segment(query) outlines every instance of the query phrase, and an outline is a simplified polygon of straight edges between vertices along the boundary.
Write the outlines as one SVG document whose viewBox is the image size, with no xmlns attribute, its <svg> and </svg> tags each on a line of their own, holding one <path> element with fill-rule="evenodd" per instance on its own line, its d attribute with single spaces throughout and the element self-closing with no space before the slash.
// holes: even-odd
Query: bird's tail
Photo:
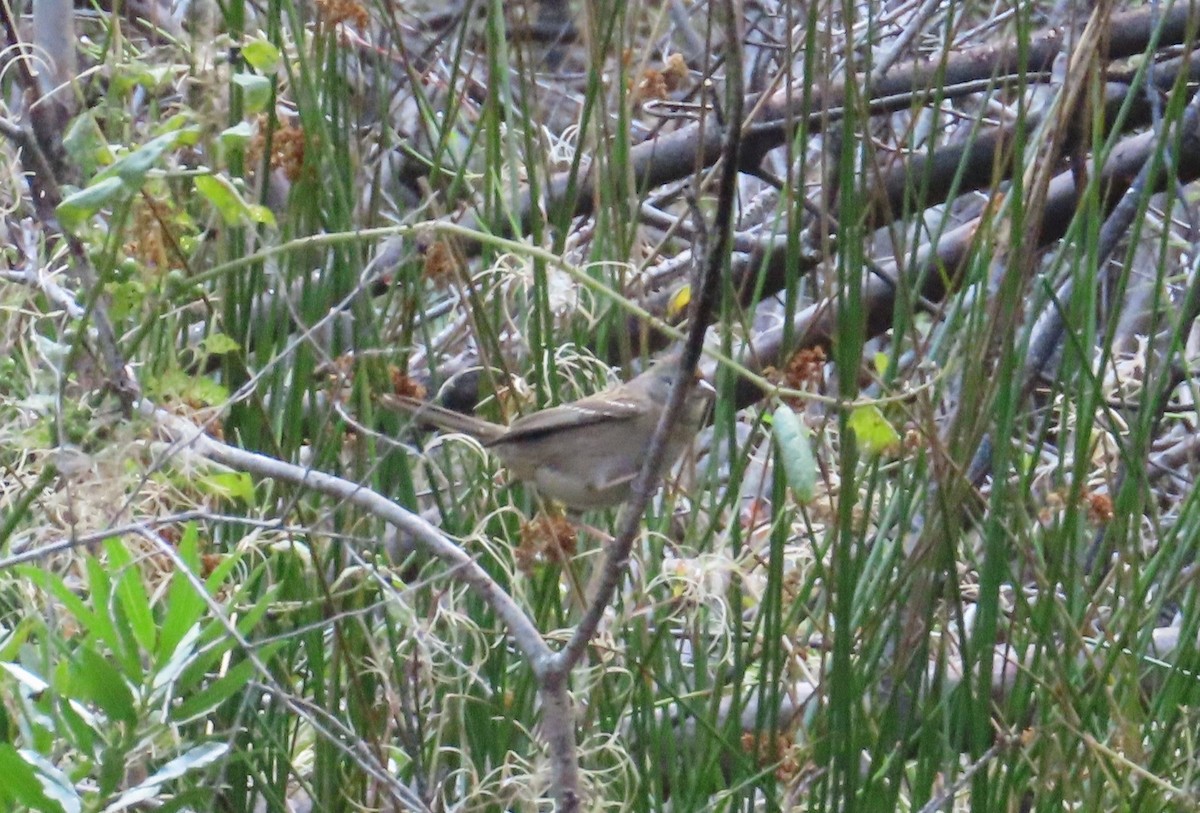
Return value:
<svg viewBox="0 0 1200 813">
<path fill-rule="evenodd" d="M 507 432 L 507 427 L 478 418 L 453 411 L 439 405 L 408 396 L 388 394 L 380 396 L 379 403 L 386 408 L 405 412 L 413 416 L 415 421 L 434 426 L 444 431 L 466 434 L 485 444 L 493 443 Z"/>
</svg>

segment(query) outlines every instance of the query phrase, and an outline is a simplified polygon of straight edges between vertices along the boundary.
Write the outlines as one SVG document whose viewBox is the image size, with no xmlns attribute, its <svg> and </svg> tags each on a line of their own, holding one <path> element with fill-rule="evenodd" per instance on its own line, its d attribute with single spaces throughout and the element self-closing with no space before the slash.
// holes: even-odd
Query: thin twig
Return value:
<svg viewBox="0 0 1200 813">
<path fill-rule="evenodd" d="M 680 417 L 717 303 L 721 274 L 727 263 L 733 228 L 742 135 L 743 111 L 741 33 L 742 8 L 739 0 L 728 0 L 725 4 L 726 28 L 726 91 L 728 105 L 717 191 L 717 205 L 711 238 L 696 295 L 691 304 L 690 326 L 679 362 L 679 369 L 666 406 L 646 452 L 646 460 L 633 486 L 631 498 L 621 509 L 616 538 L 609 547 L 595 595 L 567 645 L 554 657 L 545 661 L 538 677 L 546 693 L 560 701 L 559 693 L 565 693 L 567 676 L 584 654 L 626 570 L 631 549 L 640 527 L 641 517 L 662 475 L 663 459 L 671 429 Z M 561 783 L 577 778 L 574 748 L 573 716 L 565 708 L 561 717 L 544 714 L 543 724 L 554 728 L 548 740 L 562 742 L 563 753 L 551 752 L 560 781 L 558 792 L 560 810 L 574 810 L 579 804 L 578 786 Z"/>
<path fill-rule="evenodd" d="M 417 544 L 455 570 L 458 578 L 473 590 L 496 614 L 509 630 L 517 647 L 534 667 L 552 654 L 535 625 L 524 612 L 474 559 L 428 521 L 406 510 L 365 486 L 331 475 L 237 448 L 213 439 L 192 423 L 155 406 L 147 400 L 140 403 L 139 408 L 143 415 L 153 420 L 175 440 L 164 455 L 170 455 L 185 447 L 221 464 L 259 477 L 297 485 L 354 505 L 408 533 Z"/>
</svg>

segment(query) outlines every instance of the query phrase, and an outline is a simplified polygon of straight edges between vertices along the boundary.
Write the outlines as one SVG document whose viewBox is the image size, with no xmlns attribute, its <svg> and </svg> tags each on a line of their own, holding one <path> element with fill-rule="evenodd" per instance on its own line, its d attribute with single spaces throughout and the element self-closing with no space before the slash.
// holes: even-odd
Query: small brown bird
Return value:
<svg viewBox="0 0 1200 813">
<path fill-rule="evenodd" d="M 578 511 L 614 506 L 627 499 L 669 395 L 677 368 L 676 357 L 668 356 L 624 384 L 578 400 L 522 416 L 507 427 L 405 396 L 384 396 L 380 401 L 386 406 L 402 409 L 418 419 L 448 431 L 470 435 L 492 450 L 517 478 L 533 483 L 543 496 L 555 499 Z M 698 380 L 691 385 L 680 418 L 672 428 L 665 455 L 666 465 L 673 464 L 692 440 L 706 418 L 716 392 L 706 381 Z"/>
</svg>

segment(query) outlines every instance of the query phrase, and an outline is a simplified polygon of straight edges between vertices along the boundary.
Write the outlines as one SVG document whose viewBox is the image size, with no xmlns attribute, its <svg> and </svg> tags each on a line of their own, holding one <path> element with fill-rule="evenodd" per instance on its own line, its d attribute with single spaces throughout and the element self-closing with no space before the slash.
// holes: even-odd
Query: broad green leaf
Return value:
<svg viewBox="0 0 1200 813">
<path fill-rule="evenodd" d="M 90 217 L 124 193 L 134 193 L 140 189 L 148 171 L 155 166 L 163 155 L 194 134 L 183 130 L 173 130 L 157 137 L 116 161 L 96 176 L 86 188 L 67 196 L 57 207 L 57 215 L 64 228 L 75 231 Z"/>
<path fill-rule="evenodd" d="M 16 660 L 21 649 L 28 641 L 35 630 L 36 623 L 34 619 L 25 617 L 19 620 L 14 627 L 7 630 L 0 638 L 0 663 Z"/>
<path fill-rule="evenodd" d="M 243 99 L 246 110 L 251 113 L 259 113 L 265 109 L 271 97 L 271 82 L 269 78 L 247 73 L 237 73 L 232 78 L 233 83 L 243 91 Z"/>
<path fill-rule="evenodd" d="M 194 746 L 186 752 L 172 759 L 141 784 L 160 784 L 180 778 L 191 771 L 205 768 L 229 752 L 229 744 L 224 742 L 210 742 Z"/>
<path fill-rule="evenodd" d="M 224 403 L 230 398 L 228 389 L 216 381 L 205 376 L 199 376 L 192 379 L 190 385 L 181 394 L 188 400 L 208 405 L 215 405 Z"/>
<path fill-rule="evenodd" d="M 806 505 L 814 499 L 817 480 L 817 465 L 812 451 L 807 428 L 790 407 L 782 404 L 775 410 L 772 421 L 772 431 L 779 450 L 779 458 L 784 470 L 786 479 L 798 502 L 802 505 Z"/>
<path fill-rule="evenodd" d="M 889 366 L 889 357 L 886 353 L 878 352 L 874 356 L 874 366 L 877 373 L 881 377 L 885 375 Z"/>
<path fill-rule="evenodd" d="M 206 405 L 221 404 L 229 398 L 228 390 L 217 382 L 204 376 L 192 375 L 179 370 L 173 370 L 164 373 L 156 378 L 148 378 L 144 383 L 147 393 L 167 401 L 180 401 L 200 403 Z"/>
<path fill-rule="evenodd" d="M 100 625 L 97 614 L 72 590 L 68 587 L 59 576 L 41 568 L 21 567 L 18 571 L 33 583 L 39 585 L 61 603 L 67 611 L 82 628 L 89 631 Z"/>
<path fill-rule="evenodd" d="M 180 131 L 172 131 L 156 137 L 127 155 L 121 158 L 97 176 L 93 183 L 116 177 L 121 179 L 130 191 L 137 191 L 143 183 L 146 173 L 156 165 L 163 155 L 174 148 L 180 140 Z"/>
<path fill-rule="evenodd" d="M 172 576 L 165 600 L 165 610 L 159 632 L 156 660 L 160 664 L 175 656 L 175 651 L 189 631 L 199 622 L 206 605 L 203 596 L 199 595 L 185 572 L 177 570 Z M 188 523 L 178 545 L 179 553 L 187 568 L 198 575 L 201 567 L 197 546 L 198 535 L 194 523 Z"/>
<path fill-rule="evenodd" d="M 125 757 L 121 750 L 114 748 L 107 748 L 102 751 L 98 774 L 100 788 L 106 795 L 114 793 L 121 787 L 124 781 L 127 768 Z"/>
<path fill-rule="evenodd" d="M 60 740 L 66 737 L 76 749 L 88 754 L 95 753 L 97 742 L 106 740 L 112 732 L 104 729 L 111 725 L 106 718 L 99 715 L 90 710 L 81 702 L 75 698 L 68 699 L 60 695 L 56 704 L 61 728 L 57 733 L 56 739 Z"/>
<path fill-rule="evenodd" d="M 152 690 L 157 693 L 164 688 L 173 685 L 187 665 L 196 657 L 197 647 L 200 637 L 200 624 L 195 624 L 189 629 L 170 656 L 153 675 Z"/>
<path fill-rule="evenodd" d="M 79 694 L 93 702 L 111 719 L 135 724 L 137 717 L 133 694 L 120 672 L 109 660 L 101 656 L 92 647 L 84 646 L 77 652 L 71 675 L 72 688 Z"/>
<path fill-rule="evenodd" d="M 109 312 L 113 319 L 121 320 L 138 312 L 145 300 L 145 289 L 143 284 L 135 279 L 107 286 L 106 290 L 110 296 L 110 305 Z"/>
<path fill-rule="evenodd" d="M 201 341 L 201 346 L 205 353 L 209 355 L 220 355 L 241 350 L 240 344 L 228 334 L 217 332 L 208 335 Z"/>
<path fill-rule="evenodd" d="M 61 225 L 69 231 L 76 231 L 90 218 L 121 195 L 126 193 L 126 186 L 119 177 L 107 177 L 65 197 L 56 208 L 56 213 Z"/>
<path fill-rule="evenodd" d="M 114 620 L 114 603 L 112 599 L 112 585 L 107 569 L 93 556 L 89 556 L 85 562 L 91 601 L 95 611 L 92 617 L 93 624 L 88 630 L 91 635 L 107 645 L 114 655 L 123 662 L 125 672 L 130 675 L 139 667 L 140 660 L 136 652 L 130 651 L 129 639 L 122 636 Z"/>
<path fill-rule="evenodd" d="M 195 180 L 196 190 L 215 207 L 227 225 L 238 225 L 244 218 L 256 223 L 275 226 L 274 214 L 268 209 L 260 205 L 247 203 L 228 178 L 220 175 L 198 176 Z"/>
<path fill-rule="evenodd" d="M 32 766 L 46 796 L 65 813 L 79 813 L 82 809 L 82 802 L 76 789 L 70 778 L 57 766 L 40 754 L 27 749 L 22 749 L 21 754 L 28 763 Z"/>
<path fill-rule="evenodd" d="M 4 777 L 0 784 L 0 799 L 26 806 L 31 810 L 49 813 L 67 813 L 62 805 L 48 797 L 34 769 L 18 751 L 9 743 L 0 743 L 0 776 Z"/>
<path fill-rule="evenodd" d="M 223 557 L 217 564 L 205 580 L 205 583 L 210 592 L 215 592 L 227 579 L 232 571 L 241 561 L 239 556 L 235 554 L 231 554 Z"/>
<path fill-rule="evenodd" d="M 260 224 L 274 227 L 276 224 L 274 213 L 267 207 L 259 204 L 249 203 L 247 206 L 247 216 L 254 222 Z"/>
<path fill-rule="evenodd" d="M 901 438 L 899 434 L 883 415 L 876 405 L 864 405 L 853 410 L 848 421 L 849 426 L 855 433 L 858 442 L 867 453 L 876 455 L 899 446 Z"/>
<path fill-rule="evenodd" d="M 253 480 L 249 475 L 242 472 L 217 472 L 197 476 L 194 481 L 196 486 L 202 491 L 216 496 L 226 500 L 239 500 L 248 505 L 254 505 L 254 485 Z"/>
<path fill-rule="evenodd" d="M 186 110 L 172 116 L 158 125 L 156 129 L 162 133 L 175 132 L 178 140 L 177 145 L 193 146 L 198 143 L 201 135 L 201 128 L 192 126 L 194 119 L 192 113 Z"/>
<path fill-rule="evenodd" d="M 115 157 L 110 146 L 91 112 L 76 116 L 69 125 L 63 137 L 63 146 L 83 177 L 91 177 L 103 166 L 111 164 Z"/>
<path fill-rule="evenodd" d="M 254 663 L 247 659 L 243 659 L 231 667 L 225 674 L 202 690 L 191 695 L 179 705 L 172 707 L 170 711 L 171 719 L 177 723 L 184 723 L 207 715 L 231 697 L 244 691 L 255 670 Z M 277 641 L 256 650 L 258 655 L 265 663 L 287 642 Z"/>
<path fill-rule="evenodd" d="M 254 128 L 250 123 L 245 121 L 227 128 L 218 135 L 218 139 L 222 146 L 227 149 L 244 145 L 254 136 Z"/>
<path fill-rule="evenodd" d="M 276 68 L 281 56 L 279 49 L 269 42 L 263 39 L 255 39 L 243 45 L 241 49 L 241 53 L 246 62 L 258 71 L 265 73 L 271 72 Z"/>
<path fill-rule="evenodd" d="M 248 217 L 248 206 L 231 182 L 223 176 L 215 175 L 207 175 L 194 178 L 196 189 L 208 202 L 212 204 L 227 225 L 236 225 L 241 222 L 243 217 Z"/>
<path fill-rule="evenodd" d="M 236 644 L 236 639 L 229 635 L 224 623 L 217 619 L 210 619 L 201 634 L 201 639 L 204 643 L 197 657 L 188 664 L 179 680 L 180 685 L 193 686 L 208 678 L 208 673 L 215 669 L 217 664 Z M 263 617 L 274 604 L 277 592 L 277 588 L 270 588 L 259 594 L 246 598 L 253 601 L 248 612 L 239 617 L 235 626 L 241 636 L 248 636 L 261 622 Z M 229 557 L 228 562 L 238 562 L 237 557 Z M 216 589 L 214 584 L 210 581 L 211 589 Z M 261 649 L 260 656 L 266 657 Z M 273 648 L 266 651 L 274 652 Z"/>
<path fill-rule="evenodd" d="M 159 89 L 173 74 L 173 68 L 169 66 L 160 66 L 150 67 L 147 63 L 139 62 L 125 62 L 121 68 L 113 73 L 110 93 L 122 94 L 135 87 L 140 86 L 152 91 Z"/>
<path fill-rule="evenodd" d="M 148 596 L 145 590 L 140 569 L 136 566 L 124 543 L 119 538 L 110 538 L 104 543 L 110 566 L 118 575 L 116 586 L 116 594 L 133 635 L 144 652 L 149 653 L 154 651 L 156 643 L 156 625 Z"/>
<path fill-rule="evenodd" d="M 205 743 L 191 749 L 187 752 L 171 760 L 151 776 L 124 792 L 104 809 L 104 813 L 115 813 L 154 798 L 161 794 L 161 786 L 167 782 L 180 778 L 189 772 L 201 769 L 211 764 L 228 752 L 229 748 L 226 743 Z"/>
</svg>

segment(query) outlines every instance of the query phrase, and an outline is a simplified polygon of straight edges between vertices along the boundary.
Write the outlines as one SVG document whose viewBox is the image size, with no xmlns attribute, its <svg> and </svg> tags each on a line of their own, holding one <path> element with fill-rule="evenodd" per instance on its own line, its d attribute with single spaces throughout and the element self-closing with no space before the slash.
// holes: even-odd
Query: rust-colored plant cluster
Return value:
<svg viewBox="0 0 1200 813">
<path fill-rule="evenodd" d="M 680 53 L 673 53 L 660 68 L 648 68 L 644 70 L 634 89 L 634 100 L 639 103 L 651 99 L 663 100 L 683 86 L 688 74 L 688 67 L 685 59 Z"/>
<path fill-rule="evenodd" d="M 577 533 L 570 521 L 561 515 L 540 514 L 531 520 L 522 524 L 520 533 L 521 543 L 514 553 L 516 564 L 521 571 L 527 574 L 532 573 L 539 565 L 563 563 L 573 557 L 577 549 Z"/>
<path fill-rule="evenodd" d="M 369 13 L 363 5 L 355 0 L 316 0 L 316 6 L 323 26 L 332 27 L 345 24 L 349 24 L 359 29 L 366 29 L 370 21 Z"/>
<path fill-rule="evenodd" d="M 304 165 L 306 138 L 304 130 L 292 123 L 280 120 L 271 135 L 269 146 L 267 140 L 269 125 L 268 117 L 264 114 L 258 118 L 258 126 L 254 137 L 251 141 L 248 153 L 252 166 L 261 163 L 264 153 L 269 153 L 269 165 L 272 170 L 280 169 L 291 182 L 299 180 Z"/>
</svg>

